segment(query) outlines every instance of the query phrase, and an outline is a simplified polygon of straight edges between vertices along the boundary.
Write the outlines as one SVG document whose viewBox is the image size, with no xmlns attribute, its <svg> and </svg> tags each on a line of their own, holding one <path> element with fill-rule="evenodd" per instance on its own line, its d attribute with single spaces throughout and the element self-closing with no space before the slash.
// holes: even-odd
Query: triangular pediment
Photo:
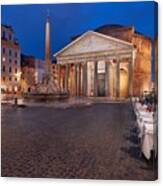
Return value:
<svg viewBox="0 0 163 186">
<path fill-rule="evenodd" d="M 89 31 L 87 32 L 72 42 L 54 55 L 57 56 L 55 57 L 60 56 L 75 55 L 80 54 L 96 52 L 105 51 L 124 49 L 130 49 L 132 48 L 132 44 L 118 39 L 95 32 L 91 31 Z"/>
</svg>

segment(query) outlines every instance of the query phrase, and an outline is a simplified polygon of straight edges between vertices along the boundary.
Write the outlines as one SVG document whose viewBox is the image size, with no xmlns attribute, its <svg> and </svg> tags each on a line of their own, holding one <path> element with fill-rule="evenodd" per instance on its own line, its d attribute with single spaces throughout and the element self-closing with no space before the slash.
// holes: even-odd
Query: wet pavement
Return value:
<svg viewBox="0 0 163 186">
<path fill-rule="evenodd" d="M 17 108 L 6 105 L 2 106 L 2 118 L 1 131 L 2 135 L 1 156 L 1 172 L 2 176 L 10 177 L 35 177 L 58 178 L 102 179 L 119 179 L 142 180 L 154 180 L 156 177 L 156 168 L 151 161 L 147 161 L 142 155 L 140 158 L 140 152 L 139 145 L 135 128 L 135 120 L 130 103 L 111 103 L 109 104 L 94 104 L 87 106 L 67 108 L 60 108 L 37 106 L 33 107 Z"/>
</svg>

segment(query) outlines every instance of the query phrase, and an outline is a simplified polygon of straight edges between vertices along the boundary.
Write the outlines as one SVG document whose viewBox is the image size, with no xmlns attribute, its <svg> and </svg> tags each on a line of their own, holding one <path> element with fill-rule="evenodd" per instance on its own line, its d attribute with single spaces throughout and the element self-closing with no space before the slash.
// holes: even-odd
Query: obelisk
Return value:
<svg viewBox="0 0 163 186">
<path fill-rule="evenodd" d="M 47 19 L 45 27 L 45 61 L 46 65 L 47 73 L 50 74 L 51 64 L 51 51 L 50 38 L 50 34 L 51 30 L 50 25 L 50 19 L 49 12 L 47 18 Z"/>
<path fill-rule="evenodd" d="M 58 86 L 56 82 L 54 80 L 54 75 L 52 70 L 51 55 L 51 36 L 50 38 L 51 34 L 51 24 L 50 20 L 49 11 L 47 17 L 47 18 L 45 26 L 45 63 L 46 69 L 45 78 L 45 82 L 47 93 L 56 93 L 58 90 Z"/>
<path fill-rule="evenodd" d="M 51 31 L 50 19 L 49 12 L 48 14 L 45 26 L 45 73 L 41 84 L 38 84 L 38 86 L 36 86 L 36 88 L 35 92 L 38 94 L 43 94 L 47 96 L 47 100 L 48 98 L 48 96 L 54 96 L 60 92 L 58 84 L 54 81 L 53 72 L 51 66 L 52 68 L 51 57 L 51 47 L 50 43 L 51 37 L 50 39 Z"/>
</svg>

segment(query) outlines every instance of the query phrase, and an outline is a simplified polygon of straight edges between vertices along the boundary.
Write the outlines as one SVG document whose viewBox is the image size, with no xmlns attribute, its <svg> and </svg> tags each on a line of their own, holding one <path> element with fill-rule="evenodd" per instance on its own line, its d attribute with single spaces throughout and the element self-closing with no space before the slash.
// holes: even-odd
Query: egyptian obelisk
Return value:
<svg viewBox="0 0 163 186">
<path fill-rule="evenodd" d="M 51 63 L 51 52 L 50 37 L 51 32 L 50 34 L 51 31 L 50 24 L 50 19 L 49 12 L 47 18 L 47 19 L 45 27 L 45 61 L 48 75 L 50 73 Z"/>
<path fill-rule="evenodd" d="M 58 92 L 58 86 L 56 82 L 54 80 L 54 75 L 52 71 L 51 53 L 51 24 L 50 19 L 49 12 L 48 10 L 47 21 L 46 19 L 45 30 L 45 57 L 46 73 L 46 79 L 45 77 L 46 85 L 47 93 L 53 93 Z"/>
<path fill-rule="evenodd" d="M 54 94 L 59 93 L 60 90 L 59 89 L 58 83 L 54 81 L 54 75 L 52 70 L 51 53 L 51 49 L 50 40 L 51 40 L 50 36 L 51 32 L 50 23 L 50 19 L 49 12 L 48 14 L 45 26 L 45 72 L 44 77 L 42 81 L 42 83 L 37 85 L 36 88 L 35 92 L 38 94 L 43 94 L 47 96 L 50 95 L 52 96 Z M 48 97 L 47 98 L 48 100 Z"/>
</svg>

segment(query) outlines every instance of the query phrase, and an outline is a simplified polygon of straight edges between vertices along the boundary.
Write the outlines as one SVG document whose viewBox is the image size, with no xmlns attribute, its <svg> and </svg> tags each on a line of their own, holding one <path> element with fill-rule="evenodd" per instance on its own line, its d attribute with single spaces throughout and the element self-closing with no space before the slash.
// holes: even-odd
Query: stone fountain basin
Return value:
<svg viewBox="0 0 163 186">
<path fill-rule="evenodd" d="M 27 101 L 40 102 L 40 101 L 44 102 L 45 100 L 45 102 L 49 101 L 53 101 L 64 100 L 68 98 L 68 94 L 66 93 L 55 93 L 57 94 L 51 93 L 29 93 L 31 94 L 24 95 L 24 100 Z"/>
</svg>

